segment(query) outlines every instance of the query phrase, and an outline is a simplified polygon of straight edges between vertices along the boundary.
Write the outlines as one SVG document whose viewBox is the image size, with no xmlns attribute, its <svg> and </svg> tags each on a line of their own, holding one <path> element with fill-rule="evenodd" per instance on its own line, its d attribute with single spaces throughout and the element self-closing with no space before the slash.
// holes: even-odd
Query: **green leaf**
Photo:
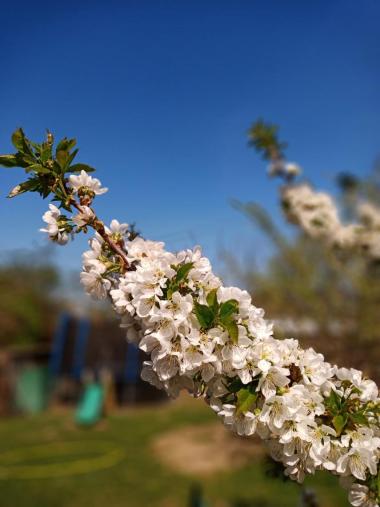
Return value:
<svg viewBox="0 0 380 507">
<path fill-rule="evenodd" d="M 68 151 L 64 150 L 58 150 L 56 154 L 56 159 L 58 163 L 62 170 L 65 170 L 68 163 L 69 155 Z"/>
<path fill-rule="evenodd" d="M 233 315 L 237 313 L 239 308 L 238 303 L 238 301 L 231 299 L 221 304 L 220 307 L 219 315 L 222 322 L 229 320 Z"/>
<path fill-rule="evenodd" d="M 217 314 L 219 305 L 218 306 L 217 293 L 217 289 L 212 289 L 208 294 L 206 298 L 208 306 L 211 308 L 215 316 Z"/>
<path fill-rule="evenodd" d="M 243 414 L 250 410 L 252 406 L 256 401 L 258 396 L 259 395 L 255 392 L 252 393 L 250 389 L 248 387 L 244 387 L 237 392 L 237 414 L 243 413 Z"/>
<path fill-rule="evenodd" d="M 30 145 L 32 146 L 37 153 L 41 153 L 42 147 L 42 145 L 38 143 L 34 142 L 30 140 L 29 141 Z"/>
<path fill-rule="evenodd" d="M 77 154 L 79 150 L 80 149 L 76 149 L 69 155 L 68 162 L 68 166 L 70 166 L 70 165 L 74 159 Z M 86 164 L 81 164 L 84 165 Z"/>
<path fill-rule="evenodd" d="M 42 181 L 40 188 L 37 189 L 38 193 L 39 192 L 43 199 L 47 198 L 50 195 L 51 191 L 50 185 L 46 182 Z"/>
<path fill-rule="evenodd" d="M 16 187 L 8 194 L 8 198 L 12 198 L 28 191 L 40 191 L 41 185 L 38 177 L 32 177 L 26 181 L 21 183 Z"/>
<path fill-rule="evenodd" d="M 189 262 L 184 264 L 178 269 L 177 274 L 175 278 L 175 282 L 178 284 L 182 282 L 187 276 L 190 270 L 193 268 L 194 264 L 193 262 Z"/>
<path fill-rule="evenodd" d="M 31 165 L 36 164 L 36 158 L 28 154 L 23 154 L 18 156 L 18 160 L 22 167 L 27 167 Z"/>
<path fill-rule="evenodd" d="M 25 136 L 24 131 L 20 128 L 19 127 L 12 135 L 12 142 L 13 144 L 20 153 L 30 155 L 34 160 L 35 156 L 29 142 L 29 141 Z"/>
<path fill-rule="evenodd" d="M 58 153 L 60 151 L 69 151 L 76 146 L 76 139 L 69 139 L 65 137 L 58 143 L 56 149 L 56 153 Z"/>
<path fill-rule="evenodd" d="M 11 167 L 18 167 L 18 159 L 16 155 L 15 155 L 9 154 L 11 155 L 0 155 L 0 165 L 6 167 L 10 168 Z"/>
<path fill-rule="evenodd" d="M 25 168 L 29 166 L 30 165 L 35 163 L 35 159 L 28 155 L 23 154 L 19 153 L 15 153 L 17 154 L 4 155 L 0 155 L 0 166 L 8 167 L 20 167 Z"/>
<path fill-rule="evenodd" d="M 48 160 L 52 158 L 52 149 L 51 145 L 47 143 L 43 143 L 41 147 L 40 154 L 41 161 L 42 163 L 46 163 Z"/>
<path fill-rule="evenodd" d="M 325 402 L 326 406 L 333 415 L 338 413 L 340 409 L 341 405 L 341 399 L 336 392 L 332 389 L 331 390 L 329 395 L 326 399 Z"/>
<path fill-rule="evenodd" d="M 25 135 L 22 129 L 18 128 L 12 135 L 11 139 L 12 143 L 17 150 L 21 152 L 25 151 L 24 150 L 25 144 Z"/>
<path fill-rule="evenodd" d="M 194 263 L 190 262 L 190 263 L 183 264 L 178 270 L 176 275 L 169 283 L 166 294 L 167 299 L 170 299 L 172 297 L 173 293 L 179 290 L 181 282 L 184 281 L 192 267 L 193 267 Z M 176 268 L 174 265 L 171 267 Z"/>
<path fill-rule="evenodd" d="M 173 285 L 169 285 L 169 286 L 166 293 L 165 298 L 170 300 L 174 292 L 176 292 L 178 290 L 178 286 L 174 284 Z"/>
<path fill-rule="evenodd" d="M 27 171 L 28 172 L 33 171 L 38 174 L 50 174 L 51 172 L 51 170 L 39 164 L 35 164 L 28 166 Z"/>
<path fill-rule="evenodd" d="M 229 321 L 223 322 L 223 325 L 226 330 L 231 338 L 233 343 L 236 344 L 238 343 L 238 328 L 237 323 L 233 320 L 232 319 Z"/>
<path fill-rule="evenodd" d="M 368 420 L 366 416 L 362 413 L 361 412 L 357 412 L 349 415 L 351 421 L 358 425 L 361 425 L 368 426 Z"/>
<path fill-rule="evenodd" d="M 207 329 L 211 328 L 214 322 L 214 314 L 213 312 L 208 306 L 197 303 L 195 303 L 194 308 L 195 314 L 201 327 L 205 329 Z"/>
<path fill-rule="evenodd" d="M 231 299 L 221 304 L 219 311 L 220 324 L 226 329 L 235 345 L 238 341 L 238 327 L 234 317 L 237 313 L 239 308 L 237 300 Z"/>
<path fill-rule="evenodd" d="M 74 173 L 76 172 L 80 172 L 83 170 L 86 172 L 94 172 L 95 170 L 94 168 L 88 165 L 80 163 L 76 164 L 75 164 L 70 167 L 69 166 L 69 171 Z M 76 151 L 72 153 L 77 153 L 77 150 L 74 150 Z"/>
<path fill-rule="evenodd" d="M 347 417 L 348 416 L 339 414 L 339 415 L 334 416 L 333 420 L 332 418 L 333 425 L 336 431 L 338 437 L 339 436 L 340 436 L 347 422 Z"/>
</svg>

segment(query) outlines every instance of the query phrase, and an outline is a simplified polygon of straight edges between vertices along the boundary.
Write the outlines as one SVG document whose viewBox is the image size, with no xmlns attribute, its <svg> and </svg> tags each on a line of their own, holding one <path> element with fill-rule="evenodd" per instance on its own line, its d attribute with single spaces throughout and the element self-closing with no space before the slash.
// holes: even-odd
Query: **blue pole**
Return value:
<svg viewBox="0 0 380 507">
<path fill-rule="evenodd" d="M 55 333 L 53 339 L 52 347 L 49 362 L 49 371 L 52 376 L 57 376 L 59 375 L 63 357 L 64 349 L 68 331 L 69 323 L 69 315 L 66 313 L 62 313 L 59 318 Z"/>
<path fill-rule="evenodd" d="M 136 384 L 138 380 L 139 376 L 139 351 L 138 347 L 134 344 L 128 342 L 127 351 L 125 369 L 125 380 L 127 384 Z"/>
<path fill-rule="evenodd" d="M 75 345 L 73 362 L 72 369 L 72 375 L 75 379 L 80 380 L 83 368 L 85 365 L 85 354 L 87 342 L 89 336 L 90 328 L 90 321 L 87 319 L 79 319 L 77 328 Z"/>
<path fill-rule="evenodd" d="M 137 383 L 139 376 L 139 350 L 137 346 L 128 342 L 127 353 L 126 358 L 125 371 L 124 375 L 127 386 L 126 393 L 126 402 L 132 404 L 136 402 L 137 390 Z"/>
</svg>

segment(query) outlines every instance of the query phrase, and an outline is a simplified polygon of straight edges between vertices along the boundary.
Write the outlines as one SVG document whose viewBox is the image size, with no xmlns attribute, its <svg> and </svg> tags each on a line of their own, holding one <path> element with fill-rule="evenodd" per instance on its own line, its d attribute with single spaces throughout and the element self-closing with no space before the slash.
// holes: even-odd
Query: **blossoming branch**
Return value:
<svg viewBox="0 0 380 507">
<path fill-rule="evenodd" d="M 74 140 L 63 139 L 53 152 L 53 137 L 50 133 L 42 144 L 31 143 L 20 128 L 12 137 L 17 153 L 0 156 L 0 164 L 9 167 L 23 167 L 30 177 L 11 191 L 11 198 L 27 191 L 37 192 L 55 202 L 43 216 L 46 226 L 42 229 L 52 241 L 64 245 L 77 234 L 92 229 L 95 235 L 89 240 L 90 249 L 83 254 L 82 284 L 89 295 L 99 299 L 109 298 L 120 318 L 128 340 L 136 344 L 151 357 L 143 365 L 142 378 L 174 397 L 184 388 L 195 397 L 202 397 L 219 416 L 225 425 L 240 435 L 250 436 L 257 433 L 266 444 L 273 458 L 283 464 L 286 475 L 300 482 L 309 474 L 324 469 L 340 477 L 343 485 L 349 489 L 349 500 L 353 506 L 374 507 L 379 505 L 380 407 L 377 385 L 364 377 L 360 371 L 329 365 L 323 357 L 312 349 L 303 350 L 296 339 L 274 339 L 272 325 L 264 317 L 264 311 L 253 304 L 248 293 L 236 287 L 224 287 L 220 279 L 214 275 L 209 260 L 203 256 L 199 247 L 175 253 L 166 251 L 163 243 L 146 240 L 135 236 L 129 225 L 113 220 L 108 228 L 96 214 L 93 205 L 95 199 L 106 191 L 98 180 L 89 175 L 93 168 L 82 164 L 72 164 L 77 152 Z"/>
<path fill-rule="evenodd" d="M 281 202 L 284 213 L 288 221 L 298 226 L 309 237 L 324 241 L 327 246 L 333 249 L 349 253 L 356 252 L 364 256 L 370 261 L 380 261 L 380 208 L 369 200 L 359 201 L 356 207 L 356 222 L 345 224 L 340 218 L 337 205 L 332 196 L 325 192 L 317 192 L 307 183 L 294 183 L 295 178 L 301 174 L 301 167 L 294 162 L 286 161 L 284 151 L 287 144 L 278 140 L 278 127 L 260 120 L 251 127 L 249 132 L 250 144 L 269 161 L 268 174 L 272 177 L 280 177 L 285 181 L 285 185 L 281 188 Z"/>
</svg>

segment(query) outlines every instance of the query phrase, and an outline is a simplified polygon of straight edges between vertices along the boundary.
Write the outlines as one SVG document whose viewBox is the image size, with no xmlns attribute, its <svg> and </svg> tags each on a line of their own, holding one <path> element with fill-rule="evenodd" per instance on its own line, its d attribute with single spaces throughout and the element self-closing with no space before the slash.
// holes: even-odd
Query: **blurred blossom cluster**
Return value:
<svg viewBox="0 0 380 507">
<path fill-rule="evenodd" d="M 260 119 L 251 126 L 248 132 L 249 144 L 255 148 L 257 152 L 261 153 L 264 159 L 269 160 L 268 173 L 271 177 L 281 177 L 286 183 L 281 190 L 282 207 L 289 222 L 297 224 L 309 237 L 323 240 L 328 246 L 347 251 L 358 250 L 371 260 L 380 260 L 380 208 L 369 201 L 359 202 L 356 207 L 357 223 L 344 224 L 340 219 L 336 203 L 332 196 L 324 192 L 316 192 L 308 183 L 294 184 L 294 179 L 301 174 L 301 167 L 296 163 L 287 161 L 284 154 L 287 143 L 279 140 L 278 133 L 279 129 L 277 125 L 270 124 Z M 347 188 L 355 187 L 355 181 L 349 176 L 344 176 L 344 182 Z"/>
<path fill-rule="evenodd" d="M 332 197 L 328 193 L 314 191 L 309 184 L 305 184 L 283 186 L 282 191 L 282 207 L 289 222 L 296 224 L 310 237 L 323 240 L 330 246 L 343 250 L 358 250 L 371 259 L 380 259 L 380 208 L 369 202 L 362 202 L 358 204 L 357 209 L 358 223 L 344 224 L 340 220 L 337 207 Z"/>
</svg>

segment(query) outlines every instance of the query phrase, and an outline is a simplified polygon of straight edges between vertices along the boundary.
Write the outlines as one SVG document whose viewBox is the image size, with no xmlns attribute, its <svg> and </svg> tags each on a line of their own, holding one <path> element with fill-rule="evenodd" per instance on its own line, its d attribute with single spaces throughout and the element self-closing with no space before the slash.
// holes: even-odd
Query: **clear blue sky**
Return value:
<svg viewBox="0 0 380 507">
<path fill-rule="evenodd" d="M 108 221 L 113 217 L 136 222 L 146 237 L 165 240 L 170 248 L 177 249 L 199 241 L 213 260 L 221 244 L 239 253 L 251 248 L 260 257 L 268 249 L 264 240 L 229 204 L 229 198 L 258 201 L 272 211 L 277 221 L 281 221 L 276 199 L 276 183 L 267 180 L 264 163 L 246 145 L 246 129 L 260 115 L 281 125 L 282 136 L 290 142 L 288 156 L 301 164 L 310 178 L 321 188 L 333 189 L 333 174 L 341 170 L 366 174 L 379 152 L 380 142 L 380 2 L 376 0 L 264 1 L 129 1 L 21 2 L 2 2 L 0 40 L 0 152 L 10 152 L 9 136 L 15 127 L 23 126 L 28 135 L 39 139 L 47 126 L 58 136 L 77 136 L 80 148 L 79 160 L 98 167 L 98 176 L 111 191 L 98 200 L 98 211 Z M 44 244 L 40 218 L 47 205 L 36 194 L 12 200 L 0 199 L 1 250 Z M 56 254 L 62 266 L 70 269 L 80 265 L 79 254 L 86 244 L 83 239 Z M 23 177 L 20 170 L 2 170 L 0 187 L 2 196 Z"/>
</svg>

